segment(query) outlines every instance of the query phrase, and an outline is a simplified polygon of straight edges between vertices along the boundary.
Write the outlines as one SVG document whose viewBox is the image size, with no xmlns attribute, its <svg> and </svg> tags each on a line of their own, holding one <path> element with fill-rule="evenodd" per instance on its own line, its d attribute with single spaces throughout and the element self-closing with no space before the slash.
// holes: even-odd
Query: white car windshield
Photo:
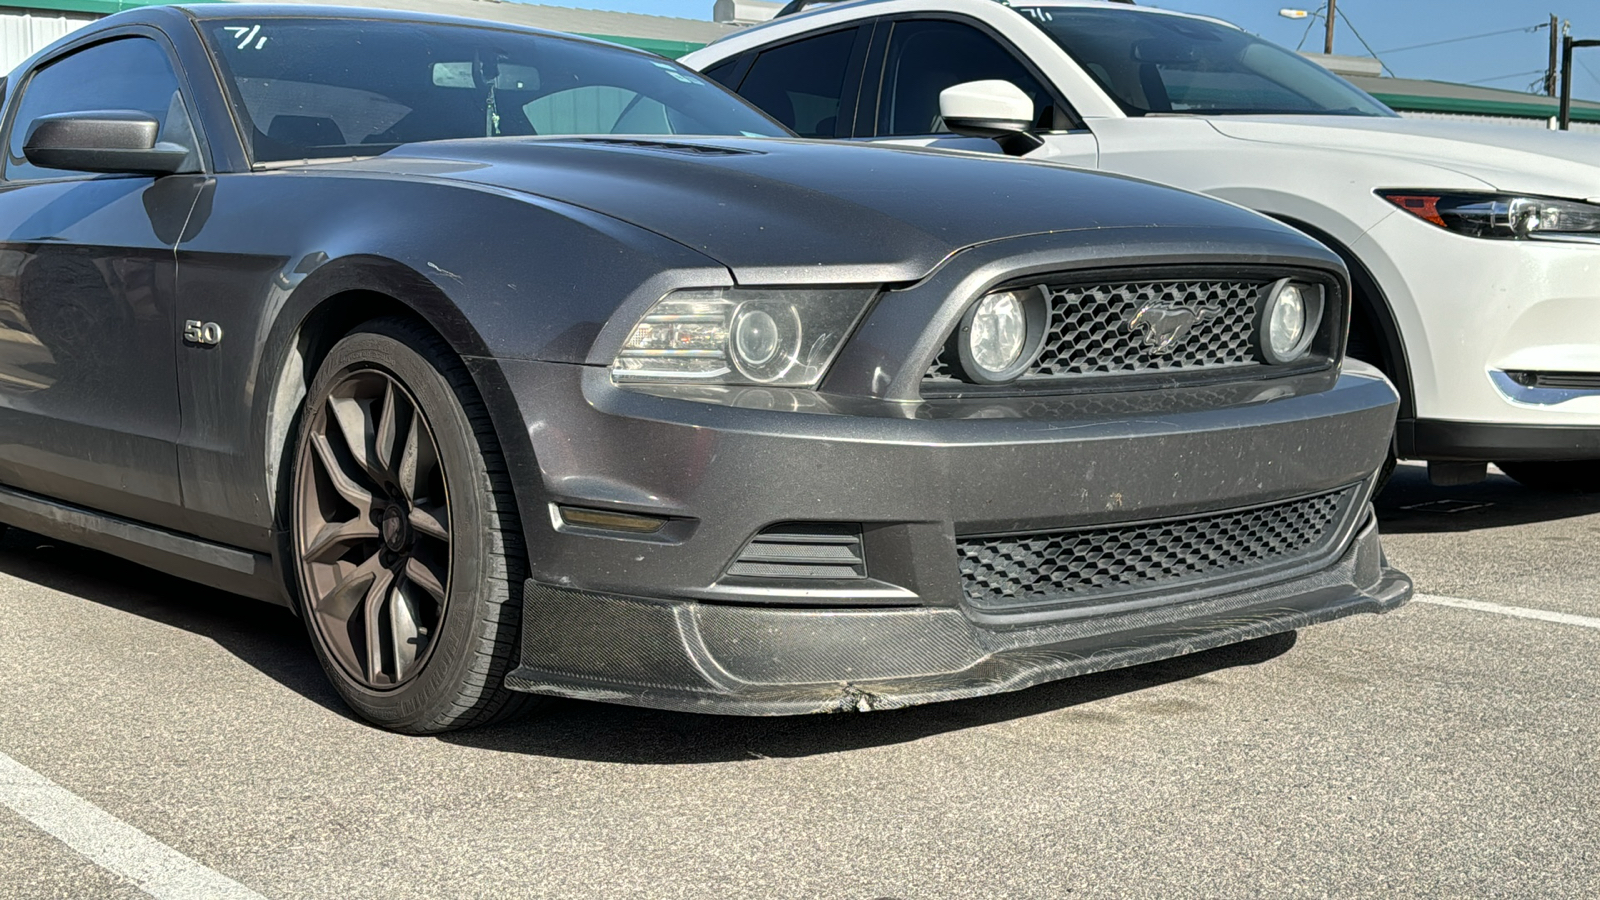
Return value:
<svg viewBox="0 0 1600 900">
<path fill-rule="evenodd" d="M 1288 114 L 1395 116 L 1386 106 L 1341 78 L 1290 51 L 1223 24 L 1179 16 L 1127 10 L 1018 5 L 1013 7 L 1063 47 L 1130 115 L 1165 114 L 1211 115 Z"/>
</svg>

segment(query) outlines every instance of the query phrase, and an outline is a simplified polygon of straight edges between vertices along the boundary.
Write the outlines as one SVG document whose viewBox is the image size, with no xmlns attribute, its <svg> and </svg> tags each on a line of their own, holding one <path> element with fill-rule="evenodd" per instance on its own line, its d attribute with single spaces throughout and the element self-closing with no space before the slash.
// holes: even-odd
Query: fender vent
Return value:
<svg viewBox="0 0 1600 900">
<path fill-rule="evenodd" d="M 860 530 L 858 526 L 809 523 L 795 523 L 769 527 L 752 539 L 728 570 L 728 575 L 745 578 L 819 580 L 859 579 L 867 577 Z"/>
</svg>

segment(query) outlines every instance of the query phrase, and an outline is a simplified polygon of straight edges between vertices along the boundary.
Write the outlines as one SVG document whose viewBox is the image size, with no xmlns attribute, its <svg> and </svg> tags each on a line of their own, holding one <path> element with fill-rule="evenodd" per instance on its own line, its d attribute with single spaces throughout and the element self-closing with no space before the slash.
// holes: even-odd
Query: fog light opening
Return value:
<svg viewBox="0 0 1600 900">
<path fill-rule="evenodd" d="M 956 333 L 955 339 L 963 370 L 968 379 L 979 384 L 1000 384 L 1012 382 L 1028 370 L 1038 356 L 1048 329 L 1049 317 L 1048 301 L 1040 288 L 1032 287 L 1023 289 L 996 291 L 982 297 L 967 310 Z"/>
<path fill-rule="evenodd" d="M 1258 351 L 1265 362 L 1282 365 L 1298 361 L 1306 356 L 1321 326 L 1324 308 L 1323 290 L 1320 286 L 1285 278 L 1274 284 L 1261 308 L 1256 324 Z"/>
</svg>

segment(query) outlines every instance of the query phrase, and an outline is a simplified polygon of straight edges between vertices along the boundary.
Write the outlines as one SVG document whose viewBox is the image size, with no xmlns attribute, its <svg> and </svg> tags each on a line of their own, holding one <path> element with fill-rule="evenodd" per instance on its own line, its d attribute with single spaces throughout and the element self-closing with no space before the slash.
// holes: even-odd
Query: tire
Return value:
<svg viewBox="0 0 1600 900">
<path fill-rule="evenodd" d="M 1524 486 L 1536 490 L 1566 493 L 1600 493 L 1600 460 L 1578 460 L 1574 461 L 1525 461 L 1496 463 L 1505 474 Z"/>
<path fill-rule="evenodd" d="M 319 660 L 339 694 L 361 717 L 381 727 L 408 734 L 433 734 L 510 719 L 542 701 L 503 687 L 517 655 L 525 561 L 523 539 L 508 476 L 488 416 L 464 367 L 443 341 L 422 325 L 396 318 L 371 322 L 337 342 L 323 362 L 307 394 L 292 470 L 289 552 L 299 602 Z"/>
</svg>

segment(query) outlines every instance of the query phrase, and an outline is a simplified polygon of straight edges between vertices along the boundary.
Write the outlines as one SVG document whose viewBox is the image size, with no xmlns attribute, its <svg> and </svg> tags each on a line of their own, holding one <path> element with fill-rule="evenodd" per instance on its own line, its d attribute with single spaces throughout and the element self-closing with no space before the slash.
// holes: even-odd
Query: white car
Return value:
<svg viewBox="0 0 1600 900">
<path fill-rule="evenodd" d="M 1003 152 L 1154 180 L 1224 198 L 1288 222 L 1324 242 L 1346 259 L 1357 289 L 1350 354 L 1380 367 L 1404 397 L 1394 445 L 1399 458 L 1427 460 L 1436 484 L 1480 481 L 1490 461 L 1530 487 L 1600 491 L 1600 140 L 1578 134 L 1407 119 L 1310 61 L 1220 20 L 1118 3 L 1083 0 L 859 0 L 818 5 L 728 37 L 683 59 L 803 135 Z"/>
</svg>

